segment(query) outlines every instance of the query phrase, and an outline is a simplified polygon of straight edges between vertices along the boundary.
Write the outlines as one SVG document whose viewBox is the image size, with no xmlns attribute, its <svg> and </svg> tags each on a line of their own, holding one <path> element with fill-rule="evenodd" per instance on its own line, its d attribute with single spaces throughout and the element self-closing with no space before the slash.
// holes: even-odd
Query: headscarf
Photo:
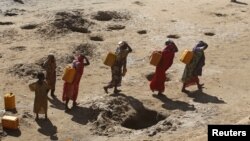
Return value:
<svg viewBox="0 0 250 141">
<path fill-rule="evenodd" d="M 193 49 L 194 52 L 204 50 L 208 47 L 207 43 L 206 43 L 203 41 L 199 41 L 195 47 Z"/>
<path fill-rule="evenodd" d="M 47 61 L 53 61 L 54 63 L 55 59 L 54 54 L 50 53 L 49 54 L 47 58 Z"/>
<path fill-rule="evenodd" d="M 171 40 L 169 40 L 165 42 L 166 47 L 165 47 L 164 51 L 177 52 L 178 52 L 178 49 L 174 42 Z"/>
<path fill-rule="evenodd" d="M 77 61 L 80 61 L 78 62 L 83 63 L 84 57 L 85 56 L 81 54 L 77 57 Z"/>
</svg>

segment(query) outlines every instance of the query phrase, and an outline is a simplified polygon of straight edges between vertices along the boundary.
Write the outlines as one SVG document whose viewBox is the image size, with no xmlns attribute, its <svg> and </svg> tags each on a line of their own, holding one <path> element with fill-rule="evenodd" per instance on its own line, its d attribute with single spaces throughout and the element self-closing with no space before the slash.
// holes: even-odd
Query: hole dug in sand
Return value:
<svg viewBox="0 0 250 141">
<path fill-rule="evenodd" d="M 98 111 L 99 111 L 93 121 L 91 130 L 93 131 L 93 133 L 97 135 L 114 136 L 118 134 L 124 134 L 131 133 L 135 130 L 139 130 L 142 129 L 146 132 L 148 130 L 154 130 L 158 125 L 159 121 L 163 120 L 166 118 L 164 115 L 160 114 L 156 111 L 150 110 L 145 107 L 144 106 L 142 102 L 135 98 L 121 93 L 122 94 L 114 94 L 103 99 L 100 99 L 91 103 L 91 105 L 86 107 L 86 108 L 91 109 Z"/>
<path fill-rule="evenodd" d="M 144 108 L 145 109 L 141 109 L 136 113 L 132 115 L 124 121 L 121 125 L 126 128 L 133 129 L 137 130 L 147 128 L 157 124 L 160 121 L 165 119 L 166 117 L 160 114 L 155 111 L 146 109 Z"/>
</svg>

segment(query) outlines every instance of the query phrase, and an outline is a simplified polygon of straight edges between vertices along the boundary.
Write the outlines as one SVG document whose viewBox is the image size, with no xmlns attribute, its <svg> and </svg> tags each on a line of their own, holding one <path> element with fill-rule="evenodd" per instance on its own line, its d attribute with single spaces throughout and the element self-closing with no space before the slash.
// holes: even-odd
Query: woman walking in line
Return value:
<svg viewBox="0 0 250 141">
<path fill-rule="evenodd" d="M 165 47 L 161 53 L 162 55 L 160 62 L 157 66 L 156 69 L 155 73 L 150 83 L 150 88 L 154 93 L 154 91 L 158 91 L 158 95 L 162 95 L 165 89 L 165 85 L 164 84 L 166 79 L 166 75 L 165 72 L 172 66 L 174 57 L 176 52 L 178 52 L 178 49 L 174 42 L 171 40 L 169 40 L 165 42 Z"/>
<path fill-rule="evenodd" d="M 202 41 L 199 41 L 197 45 L 193 48 L 193 57 L 190 63 L 186 65 L 182 78 L 183 86 L 181 91 L 185 93 L 190 92 L 185 89 L 185 88 L 191 85 L 197 84 L 198 89 L 202 89 L 202 86 L 205 84 L 200 84 L 200 82 L 198 76 L 202 76 L 202 69 L 205 64 L 205 57 L 204 50 L 207 49 L 208 45 L 208 44 Z"/>
<path fill-rule="evenodd" d="M 118 48 L 117 48 L 115 53 L 116 55 L 116 59 L 115 64 L 111 67 L 112 79 L 107 86 L 104 87 L 105 92 L 108 93 L 108 89 L 110 88 L 114 88 L 114 93 L 118 93 L 122 90 L 118 90 L 117 86 L 118 87 L 121 86 L 122 77 L 125 76 L 125 75 L 127 71 L 127 66 L 126 68 L 127 62 L 127 58 L 128 54 L 132 52 L 132 50 L 130 46 L 124 41 L 120 41 L 118 44 Z"/>
</svg>

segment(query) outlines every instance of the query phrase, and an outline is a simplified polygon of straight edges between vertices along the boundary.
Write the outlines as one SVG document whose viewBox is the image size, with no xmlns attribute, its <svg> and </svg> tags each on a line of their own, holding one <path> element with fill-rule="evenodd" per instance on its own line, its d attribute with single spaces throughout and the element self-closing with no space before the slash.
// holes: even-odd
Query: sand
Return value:
<svg viewBox="0 0 250 141">
<path fill-rule="evenodd" d="M 11 92 L 15 93 L 17 113 L 6 112 L 5 115 L 14 115 L 19 117 L 20 121 L 19 130 L 15 131 L 6 130 L 7 136 L 0 135 L 0 140 L 4 141 L 27 140 L 35 140 L 40 141 L 55 140 L 64 141 L 69 140 L 80 141 L 118 141 L 122 140 L 137 141 L 196 141 L 207 140 L 207 124 L 249 124 L 250 110 L 249 85 L 250 55 L 250 32 L 249 19 L 250 9 L 249 5 L 232 3 L 228 0 L 202 0 L 198 1 L 192 0 L 142 0 L 138 1 L 132 0 L 60 0 L 56 1 L 48 0 L 39 1 L 33 0 L 22 0 L 23 4 L 9 0 L 0 2 L 0 60 L 1 64 L 0 73 L 0 94 L 1 92 L 0 103 L 4 103 L 3 98 L 4 94 Z M 43 115 L 39 121 L 35 121 L 35 116 L 32 111 L 34 98 L 34 93 L 29 91 L 28 84 L 35 79 L 35 73 L 41 69 L 40 64 L 50 52 L 55 54 L 58 66 L 57 70 L 56 99 L 49 98 L 48 120 L 43 120 Z M 74 52 L 84 50 L 92 65 L 85 68 L 81 82 L 78 100 L 80 104 L 78 108 L 74 109 L 67 113 L 64 112 L 64 106 L 61 99 L 63 84 L 61 77 L 63 69 L 72 59 Z M 201 81 L 205 87 L 201 92 L 194 86 L 188 88 L 192 93 L 186 94 L 181 92 L 182 83 L 180 81 L 185 65 L 178 60 L 184 49 L 191 49 L 200 40 L 207 42 L 209 46 L 206 52 L 206 63 Z M 145 76 L 153 72 L 156 67 L 149 65 L 149 57 L 153 50 L 162 50 L 168 37 L 174 41 L 179 49 L 174 59 L 174 63 L 167 73 L 168 79 L 164 96 L 158 96 L 152 93 L 149 88 L 149 82 Z M 128 71 L 122 82 L 122 94 L 113 96 L 111 89 L 109 94 L 105 94 L 103 87 L 111 80 L 110 68 L 103 64 L 103 60 L 107 53 L 115 50 L 120 40 L 126 40 L 134 51 L 128 56 Z M 4 104 L 0 104 L 0 109 L 4 109 Z"/>
</svg>

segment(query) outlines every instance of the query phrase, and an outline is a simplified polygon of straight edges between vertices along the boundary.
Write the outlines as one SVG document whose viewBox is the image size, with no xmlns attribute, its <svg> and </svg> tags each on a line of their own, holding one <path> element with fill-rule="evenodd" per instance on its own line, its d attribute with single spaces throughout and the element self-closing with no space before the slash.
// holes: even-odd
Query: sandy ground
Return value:
<svg viewBox="0 0 250 141">
<path fill-rule="evenodd" d="M 105 141 L 129 140 L 134 141 L 166 140 L 171 141 L 196 141 L 207 140 L 207 124 L 249 124 L 250 112 L 249 84 L 250 56 L 250 32 L 249 19 L 250 9 L 249 5 L 232 3 L 227 0 L 174 0 L 143 0 L 139 1 L 131 0 L 45 0 L 41 1 L 31 0 L 23 0 L 24 5 L 10 0 L 0 0 L 0 61 L 1 65 L 0 72 L 0 94 L 1 92 L 0 103 L 3 103 L 3 95 L 12 91 L 16 96 L 17 113 L 13 115 L 20 117 L 20 127 L 18 131 L 7 131 L 7 137 L 0 136 L 0 140 L 6 141 L 23 140 L 35 140 L 40 141 L 44 140 Z M 50 52 L 55 53 L 58 66 L 58 73 L 56 91 L 57 98 L 53 100 L 49 95 L 48 122 L 42 119 L 36 122 L 32 111 L 34 97 L 34 93 L 30 92 L 27 86 L 30 81 L 34 81 L 32 75 L 39 69 L 38 62 Z M 78 99 L 80 106 L 66 114 L 61 99 L 63 81 L 61 80 L 62 70 L 72 54 L 77 48 L 88 50 L 91 65 L 86 68 L 80 84 L 80 91 Z M 146 74 L 153 72 L 155 68 L 149 64 L 148 58 L 153 50 L 162 50 L 168 35 L 174 35 L 180 38 L 173 39 L 180 50 L 176 55 L 173 66 L 168 70 L 169 81 L 165 83 L 166 87 L 165 96 L 157 97 L 149 90 L 148 81 L 145 77 Z M 182 84 L 180 80 L 185 65 L 178 60 L 183 49 L 191 49 L 200 40 L 204 40 L 209 46 L 206 52 L 206 65 L 201 80 L 205 85 L 204 91 L 197 91 L 195 87 L 190 87 L 191 93 L 186 95 L 180 91 Z M 102 87 L 110 81 L 110 69 L 101 63 L 107 52 L 115 50 L 119 40 L 126 40 L 133 49 L 128 58 L 128 73 L 123 79 L 122 94 L 117 96 L 105 94 Z M 127 117 L 138 114 L 137 122 L 141 121 L 140 127 L 149 123 L 149 127 L 136 130 L 123 127 Z M 159 121 L 158 114 L 167 117 L 159 122 L 151 123 L 155 116 Z M 104 12 L 104 19 L 97 16 Z M 142 30 L 146 30 L 146 34 L 138 34 Z M 4 109 L 4 104 L 0 104 L 0 109 Z M 6 111 L 6 115 L 14 114 Z M 128 126 L 136 126 L 132 124 Z"/>
</svg>

